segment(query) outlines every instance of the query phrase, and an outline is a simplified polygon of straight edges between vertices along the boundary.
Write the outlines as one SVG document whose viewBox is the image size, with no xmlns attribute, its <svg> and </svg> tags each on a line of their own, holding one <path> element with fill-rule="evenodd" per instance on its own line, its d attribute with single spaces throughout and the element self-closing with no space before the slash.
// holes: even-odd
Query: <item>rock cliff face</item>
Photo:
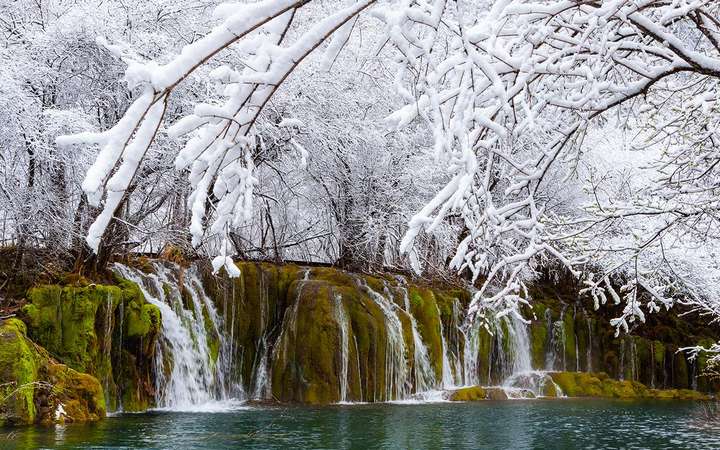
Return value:
<svg viewBox="0 0 720 450">
<path fill-rule="evenodd" d="M 102 387 L 96 378 L 84 373 L 80 373 L 65 365 L 57 362 L 43 349 L 28 339 L 25 324 L 18 319 L 9 319 L 0 323 L 0 400 L 0 425 L 12 425 L 97 420 L 105 416 L 106 410 Z"/>
<path fill-rule="evenodd" d="M 459 385 L 499 385 L 515 372 L 527 370 L 606 373 L 609 378 L 642 383 L 650 389 L 695 389 L 714 392 L 717 386 L 700 375 L 706 362 L 688 360 L 677 348 L 717 338 L 714 330 L 666 312 L 651 316 L 631 334 L 617 337 L 608 320 L 619 312 L 608 306 L 594 312 L 588 299 L 577 298 L 576 290 L 548 281 L 540 281 L 533 290 L 533 308 L 524 312 L 532 322 L 526 327 L 514 320 L 499 320 L 490 326 L 492 332 L 465 324 L 465 311 L 471 297 L 461 289 L 432 287 L 391 275 L 376 277 L 347 273 L 333 268 L 306 268 L 255 263 L 242 263 L 242 276 L 234 281 L 205 274 L 203 283 L 221 311 L 233 341 L 246 395 L 256 398 L 315 403 L 342 401 L 380 401 L 405 397 L 421 391 Z"/>
<path fill-rule="evenodd" d="M 593 312 L 587 300 L 577 298 L 577 290 L 548 280 L 538 282 L 533 289 L 533 307 L 524 312 L 530 323 L 508 318 L 492 320 L 486 328 L 466 323 L 465 314 L 471 297 L 465 290 L 450 286 L 435 286 L 391 274 L 376 276 L 355 274 L 328 267 L 307 267 L 250 262 L 240 263 L 241 277 L 234 279 L 212 275 L 204 264 L 181 265 L 159 260 L 133 268 L 119 265 L 114 284 L 39 285 L 30 289 L 20 319 L 2 322 L 0 341 L 0 379 L 5 423 L 28 423 L 53 420 L 60 404 L 70 420 L 95 419 L 108 410 L 140 411 L 153 406 L 179 407 L 226 398 L 317 404 L 360 401 L 367 402 L 403 399 L 431 390 L 447 390 L 454 399 L 471 400 L 515 395 L 510 391 L 481 388 L 487 386 L 533 385 L 533 395 L 599 395 L 634 392 L 640 397 L 693 397 L 685 391 L 662 394 L 657 389 L 695 389 L 708 392 L 717 388 L 701 376 L 705 361 L 688 361 L 677 348 L 717 338 L 715 331 L 668 313 L 654 315 L 630 335 L 615 337 L 608 319 L 618 312 L 609 307 Z M 549 371 L 552 375 L 522 375 L 534 371 Z M 459 391 L 458 386 L 477 386 Z"/>
<path fill-rule="evenodd" d="M 606 305 L 594 312 L 590 299 L 577 299 L 577 290 L 570 286 L 563 286 L 544 280 L 535 286 L 532 293 L 534 299 L 530 329 L 532 360 L 533 367 L 547 370 L 585 372 L 603 372 L 615 379 L 641 382 L 651 388 L 665 388 L 695 389 L 706 392 L 717 391 L 719 387 L 716 382 L 701 375 L 707 363 L 702 357 L 695 361 L 689 360 L 683 352 L 677 352 L 680 348 L 701 343 L 706 345 L 717 340 L 717 330 L 691 316 L 677 317 L 678 310 L 646 315 L 647 322 L 636 326 L 630 334 L 615 336 L 615 331 L 609 324 L 610 319 L 621 314 L 620 306 Z"/>
<path fill-rule="evenodd" d="M 114 285 L 61 286 L 57 285 L 41 285 L 31 288 L 27 295 L 28 303 L 23 309 L 23 318 L 26 322 L 29 337 L 60 361 L 76 371 L 89 373 L 101 382 L 108 410 L 143 411 L 154 404 L 154 354 L 160 331 L 161 318 L 159 308 L 146 302 L 137 285 L 119 277 Z"/>
</svg>

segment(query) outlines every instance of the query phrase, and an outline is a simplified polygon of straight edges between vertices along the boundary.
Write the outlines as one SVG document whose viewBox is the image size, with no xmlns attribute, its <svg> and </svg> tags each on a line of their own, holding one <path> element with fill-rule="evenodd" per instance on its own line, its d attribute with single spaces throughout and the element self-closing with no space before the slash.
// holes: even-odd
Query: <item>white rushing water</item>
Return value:
<svg viewBox="0 0 720 450">
<path fill-rule="evenodd" d="M 334 305 L 335 319 L 339 325 L 340 335 L 340 355 L 341 367 L 339 375 L 339 379 L 340 393 L 339 397 L 341 402 L 348 402 L 348 391 L 349 361 L 350 357 L 349 350 L 349 320 L 340 294 L 335 294 L 334 299 Z"/>
<path fill-rule="evenodd" d="M 437 387 L 434 370 L 432 366 L 427 348 L 418 329 L 417 321 L 410 309 L 410 302 L 407 288 L 404 284 L 404 278 L 398 276 L 398 280 L 401 284 L 399 290 L 402 296 L 404 311 L 408 316 L 410 320 L 414 351 L 413 354 L 413 365 L 414 387 L 414 392 L 424 392 L 429 391 Z"/>
<path fill-rule="evenodd" d="M 373 290 L 364 280 L 357 278 L 358 285 L 367 292 L 372 300 L 379 306 L 384 316 L 387 336 L 385 354 L 385 389 L 384 398 L 374 400 L 383 400 L 383 401 L 406 398 L 409 392 L 407 383 L 408 379 L 408 368 L 402 324 L 398 316 L 397 307 L 392 300 Z"/>
<path fill-rule="evenodd" d="M 445 335 L 445 332 L 442 320 L 440 320 L 440 331 L 442 355 L 442 388 L 447 389 L 451 388 L 455 386 L 454 378 L 452 372 Z M 439 308 L 436 303 L 438 317 L 442 318 Z"/>
<path fill-rule="evenodd" d="M 177 410 L 216 410 L 236 406 L 233 396 L 237 391 L 236 384 L 226 379 L 229 361 L 224 354 L 229 351 L 229 343 L 223 332 L 222 321 L 213 304 L 204 291 L 196 270 L 192 268 L 185 271 L 182 280 L 178 280 L 173 270 L 160 263 L 154 263 L 155 274 L 146 274 L 119 264 L 114 269 L 123 277 L 134 282 L 139 286 L 148 302 L 158 307 L 162 317 L 162 334 L 157 346 L 155 365 L 157 408 Z M 214 339 L 218 339 L 219 345 L 218 361 L 213 361 L 208 343 L 208 331 L 215 333 Z M 191 305 L 184 305 L 180 285 L 189 293 Z M 206 318 L 213 325 L 210 331 L 206 326 Z"/>
</svg>

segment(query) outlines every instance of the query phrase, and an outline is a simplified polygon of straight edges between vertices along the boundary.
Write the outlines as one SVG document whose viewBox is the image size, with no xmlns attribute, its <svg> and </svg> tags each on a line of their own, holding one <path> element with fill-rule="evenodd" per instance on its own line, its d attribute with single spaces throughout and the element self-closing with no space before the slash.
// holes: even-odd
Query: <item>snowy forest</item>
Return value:
<svg viewBox="0 0 720 450">
<path fill-rule="evenodd" d="M 608 372 L 611 378 L 643 382 L 651 388 L 698 388 L 697 377 L 713 392 L 720 368 L 720 2 L 713 0 L 346 0 L 267 0 L 224 3 L 214 0 L 0 0 L 0 321 L 26 323 L 28 336 L 61 363 L 97 378 L 105 391 L 103 413 L 130 404 L 116 363 L 128 351 L 138 361 L 172 353 L 171 363 L 141 363 L 133 400 L 141 409 L 223 399 L 290 399 L 306 403 L 388 401 L 461 386 L 496 385 L 527 372 L 544 397 L 547 383 L 568 395 L 574 388 L 550 373 Z M 133 335 L 125 286 L 118 303 L 104 292 L 93 305 L 88 349 L 107 356 L 106 367 L 90 357 L 76 368 L 66 354 L 68 330 L 47 341 L 53 327 L 65 330 L 64 316 L 46 316 L 43 304 L 65 311 L 66 291 L 56 301 L 41 292 L 42 286 L 79 289 L 127 282 L 137 283 L 145 301 L 159 308 L 156 333 L 131 350 L 121 346 Z M 327 301 L 333 311 L 331 376 L 339 382 L 327 396 L 305 372 L 302 390 L 293 375 L 302 364 L 298 346 L 304 323 L 326 320 L 319 309 L 304 311 L 304 297 L 319 278 L 333 285 Z M 377 305 L 385 336 L 368 350 L 383 348 L 384 383 L 369 401 L 360 322 L 337 277 L 353 274 L 353 287 Z M 414 284 L 463 290 L 446 308 L 437 290 L 438 350 L 413 295 Z M 297 303 L 283 313 L 266 292 L 251 300 L 249 273 L 260 281 L 286 291 Z M 571 299 L 560 308 L 542 300 L 549 286 Z M 248 343 L 235 342 L 246 321 L 261 324 Z M 687 386 L 667 381 L 678 374 L 673 357 L 687 365 Z M 67 399 L 52 408 L 56 417 L 73 416 Z M 658 368 L 644 375 L 643 345 Z M 36 386 L 25 408 L 40 411 Z M 672 353 L 661 327 L 674 329 Z M 0 386 L 0 401 L 20 395 Z M 180 330 L 189 333 L 184 346 L 172 339 Z M 238 280 L 244 297 L 232 306 Z M 492 349 L 482 354 L 484 332 Z M 199 362 L 187 355 L 199 353 L 210 357 Z M 288 276 L 287 267 L 306 268 Z"/>
</svg>

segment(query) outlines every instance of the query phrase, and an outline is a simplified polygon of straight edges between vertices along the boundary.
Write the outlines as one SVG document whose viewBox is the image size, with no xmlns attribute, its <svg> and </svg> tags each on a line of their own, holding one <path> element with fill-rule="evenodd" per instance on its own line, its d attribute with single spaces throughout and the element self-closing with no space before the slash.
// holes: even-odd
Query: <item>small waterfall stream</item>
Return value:
<svg viewBox="0 0 720 450">
<path fill-rule="evenodd" d="M 222 331 L 222 322 L 212 302 L 205 293 L 196 270 L 192 268 L 184 272 L 183 280 L 179 280 L 171 270 L 161 263 L 154 263 L 155 274 L 146 274 L 119 264 L 114 269 L 123 277 L 134 282 L 139 286 L 148 302 L 158 307 L 162 316 L 162 337 L 156 350 L 155 375 L 158 407 L 177 410 L 196 408 L 214 401 L 229 400 L 236 393 L 236 383 L 226 378 L 230 361 L 223 353 L 229 353 L 230 342 Z M 218 361 L 212 361 L 208 335 L 212 332 L 218 341 Z M 181 289 L 190 296 L 183 295 Z"/>
<path fill-rule="evenodd" d="M 385 387 L 384 400 L 403 399 L 409 394 L 407 383 L 408 379 L 405 344 L 401 322 L 396 311 L 397 307 L 394 302 L 381 294 L 373 290 L 365 281 L 358 278 L 357 281 L 360 287 L 366 291 L 383 312 L 385 319 L 385 323 L 387 335 L 387 343 L 385 353 Z"/>
<path fill-rule="evenodd" d="M 428 351 L 419 331 L 417 321 L 410 309 L 410 303 L 408 290 L 405 284 L 405 278 L 397 276 L 400 283 L 399 291 L 402 295 L 403 305 L 403 310 L 408 316 L 410 320 L 414 351 L 413 354 L 413 367 L 414 393 L 428 391 L 436 388 L 436 381 Z"/>
<path fill-rule="evenodd" d="M 348 391 L 349 361 L 350 357 L 349 350 L 349 320 L 342 301 L 342 296 L 336 293 L 334 297 L 335 302 L 334 305 L 335 319 L 339 325 L 340 333 L 340 356 L 341 366 L 339 375 L 340 397 L 340 402 L 348 402 Z"/>
<path fill-rule="evenodd" d="M 445 330 L 441 319 L 440 321 L 440 331 L 442 354 L 442 388 L 447 389 L 451 388 L 455 385 L 448 353 L 448 347 L 446 341 L 445 334 Z M 437 312 L 439 317 L 442 317 L 438 306 Z"/>
</svg>

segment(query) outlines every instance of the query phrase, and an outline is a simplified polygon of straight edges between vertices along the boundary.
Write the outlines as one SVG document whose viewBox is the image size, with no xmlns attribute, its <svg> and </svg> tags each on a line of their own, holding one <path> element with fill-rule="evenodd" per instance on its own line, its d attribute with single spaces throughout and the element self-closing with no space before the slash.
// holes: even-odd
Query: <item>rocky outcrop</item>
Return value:
<svg viewBox="0 0 720 450">
<path fill-rule="evenodd" d="M 453 307 L 456 302 L 461 310 L 469 300 L 467 293 L 458 289 L 433 289 L 417 285 L 408 285 L 392 275 L 384 277 L 363 276 L 325 267 L 302 268 L 294 265 L 279 266 L 261 263 L 240 263 L 241 276 L 233 280 L 215 278 L 206 273 L 204 282 L 229 328 L 226 333 L 235 337 L 234 358 L 238 360 L 245 391 L 252 398 L 277 400 L 282 402 L 327 403 L 342 401 L 383 401 L 399 398 L 415 391 L 421 376 L 432 378 L 433 385 L 443 379 L 443 360 L 448 346 L 453 346 L 455 353 L 462 353 L 462 342 L 450 333 L 442 334 L 443 324 L 453 322 Z M 421 374 L 415 357 L 418 340 L 422 342 L 431 374 Z"/>
<path fill-rule="evenodd" d="M 45 350 L 28 339 L 25 324 L 20 320 L 13 318 L 0 322 L 0 425 L 17 425 L 24 424 L 86 421 L 97 420 L 105 416 L 106 410 L 102 386 L 96 378 L 88 374 L 78 372 L 67 366 L 59 363 Z"/>
<path fill-rule="evenodd" d="M 41 285 L 31 288 L 27 295 L 28 302 L 23 309 L 23 318 L 27 324 L 29 337 L 48 351 L 54 357 L 76 371 L 89 373 L 99 380 L 104 389 L 108 410 L 143 411 L 154 404 L 154 386 L 153 361 L 156 342 L 159 336 L 161 319 L 159 308 L 146 302 L 138 285 L 117 277 L 115 285 Z"/>
<path fill-rule="evenodd" d="M 636 324 L 631 333 L 615 336 L 615 329 L 609 325 L 610 319 L 621 315 L 621 306 L 605 305 L 594 311 L 590 300 L 577 297 L 579 288 L 541 279 L 532 289 L 533 307 L 525 314 L 531 318 L 530 331 L 530 341 L 533 369 L 554 371 L 605 372 L 611 379 L 637 381 L 651 388 L 673 389 L 694 389 L 706 392 L 716 392 L 720 387 L 717 382 L 702 375 L 706 367 L 706 359 L 701 357 L 693 361 L 678 349 L 700 343 L 705 345 L 717 341 L 718 333 L 699 318 L 689 315 L 678 317 L 679 310 L 664 311 L 646 315 L 646 324 Z"/>
<path fill-rule="evenodd" d="M 603 373 L 569 372 L 548 373 L 566 396 L 571 397 L 590 397 L 635 399 L 639 398 L 648 399 L 670 399 L 703 400 L 710 399 L 708 395 L 694 390 L 684 389 L 653 389 L 637 381 L 623 380 L 616 380 Z"/>
<path fill-rule="evenodd" d="M 712 396 L 695 390 L 685 389 L 653 389 L 637 381 L 611 379 L 606 373 L 568 372 L 547 372 L 527 375 L 547 378 L 547 382 L 535 384 L 534 389 L 509 386 L 499 387 L 470 386 L 448 391 L 446 398 L 451 401 L 459 401 L 463 402 L 489 400 L 505 400 L 511 398 L 533 398 L 584 397 L 597 398 L 675 400 L 709 400 Z"/>
</svg>

